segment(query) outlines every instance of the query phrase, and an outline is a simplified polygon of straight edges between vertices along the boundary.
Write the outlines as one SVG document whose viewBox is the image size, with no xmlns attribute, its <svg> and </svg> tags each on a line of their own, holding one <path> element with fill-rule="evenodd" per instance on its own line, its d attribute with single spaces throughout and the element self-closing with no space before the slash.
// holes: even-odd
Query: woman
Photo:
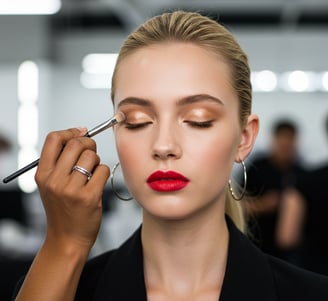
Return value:
<svg viewBox="0 0 328 301">
<path fill-rule="evenodd" d="M 179 11 L 162 15 L 149 20 L 128 37 L 121 49 L 112 81 L 112 97 L 115 109 L 124 113 L 126 120 L 114 128 L 117 149 L 126 184 L 131 194 L 143 208 L 143 223 L 133 236 L 117 250 L 110 251 L 91 260 L 85 265 L 89 252 L 96 238 L 101 218 L 101 194 L 110 172 L 106 166 L 100 164 L 94 140 L 82 137 L 87 129 L 72 129 L 49 134 L 42 152 L 36 178 L 47 215 L 48 226 L 45 240 L 18 294 L 17 300 L 157 300 L 285 300 L 295 297 L 299 300 L 327 300 L 327 279 L 297 270 L 259 252 L 236 227 L 243 231 L 244 223 L 239 205 L 233 198 L 239 199 L 242 195 L 231 186 L 229 179 L 234 162 L 242 164 L 252 149 L 258 130 L 258 117 L 251 113 L 251 95 L 250 72 L 246 56 L 230 33 L 217 23 L 196 13 L 187 13 Z M 83 173 L 71 171 L 74 164 L 93 172 L 89 182 Z M 63 143 L 67 145 L 61 153 Z"/>
</svg>

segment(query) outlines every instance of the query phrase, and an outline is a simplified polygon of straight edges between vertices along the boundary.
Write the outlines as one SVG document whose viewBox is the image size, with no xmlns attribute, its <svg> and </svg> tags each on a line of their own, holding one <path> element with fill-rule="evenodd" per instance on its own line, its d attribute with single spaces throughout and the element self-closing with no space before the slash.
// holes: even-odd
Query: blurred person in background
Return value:
<svg viewBox="0 0 328 301">
<path fill-rule="evenodd" d="M 279 239 L 281 243 L 286 246 L 293 245 L 295 242 L 302 241 L 302 266 L 307 269 L 322 274 L 328 275 L 328 234 L 327 236 L 328 222 L 327 216 L 328 208 L 328 191 L 327 187 L 328 179 L 328 161 L 318 167 L 315 167 L 299 179 L 296 184 L 294 189 L 290 189 L 285 196 L 285 200 L 280 221 Z M 328 114 L 324 121 L 325 135 L 328 140 Z"/>
<path fill-rule="evenodd" d="M 280 243 L 277 237 L 277 227 L 280 215 L 280 207 L 283 200 L 283 195 L 287 188 L 291 187 L 296 183 L 296 179 L 304 173 L 304 169 L 299 159 L 297 148 L 298 146 L 298 129 L 296 124 L 292 121 L 288 119 L 282 119 L 275 122 L 272 128 L 272 136 L 270 149 L 268 153 L 255 156 L 248 166 L 247 190 L 249 197 L 243 202 L 248 219 L 250 232 L 254 241 L 263 251 L 291 262 L 299 264 L 298 243 L 286 245 Z"/>
</svg>

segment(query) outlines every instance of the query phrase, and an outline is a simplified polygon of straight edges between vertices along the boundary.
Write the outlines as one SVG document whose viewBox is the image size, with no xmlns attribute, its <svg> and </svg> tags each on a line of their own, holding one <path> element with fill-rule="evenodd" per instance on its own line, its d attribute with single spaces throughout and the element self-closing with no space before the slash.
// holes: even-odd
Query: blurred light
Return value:
<svg viewBox="0 0 328 301">
<path fill-rule="evenodd" d="M 116 53 L 109 53 L 107 54 L 90 54 L 84 57 L 82 63 L 83 70 L 88 73 L 95 74 L 112 74 L 115 66 L 118 54 Z"/>
<path fill-rule="evenodd" d="M 31 61 L 24 61 L 20 66 L 18 70 L 18 83 L 17 87 L 18 91 L 18 97 L 21 103 L 35 103 L 38 97 L 39 85 L 39 73 L 37 65 Z"/>
<path fill-rule="evenodd" d="M 322 75 L 322 84 L 323 90 L 328 91 L 328 72 L 324 72 Z"/>
<path fill-rule="evenodd" d="M 80 81 L 83 87 L 90 89 L 105 89 L 109 90 L 111 86 L 111 76 L 107 74 L 91 74 L 84 72 L 82 72 L 80 76 Z"/>
<path fill-rule="evenodd" d="M 297 92 L 302 92 L 309 91 L 310 86 L 310 82 L 309 77 L 307 73 L 303 71 L 298 70 L 296 71 L 290 72 L 287 76 L 287 82 L 288 86 L 287 86 L 289 90 Z"/>
<path fill-rule="evenodd" d="M 18 67 L 17 86 L 17 92 L 19 103 L 17 114 L 17 131 L 18 143 L 20 148 L 18 156 L 18 168 L 21 168 L 32 161 L 36 159 L 37 153 L 36 147 L 38 142 L 38 124 L 39 116 L 37 102 L 38 102 L 39 88 L 39 73 L 37 63 L 30 61 L 25 61 Z M 18 185 L 24 192 L 29 193 L 36 189 L 36 184 L 34 180 L 34 175 L 29 172 L 20 176 L 18 180 Z"/>
<path fill-rule="evenodd" d="M 0 0 L 0 15 L 44 15 L 55 14 L 60 10 L 61 6 L 61 0 Z"/>
<path fill-rule="evenodd" d="M 83 71 L 80 77 L 80 81 L 83 86 L 89 89 L 110 89 L 111 85 L 111 81 L 115 66 L 118 54 L 116 53 L 109 53 L 107 54 L 90 54 L 84 57 L 82 64 Z"/>
<path fill-rule="evenodd" d="M 21 148 L 26 146 L 31 147 L 36 147 L 38 142 L 38 110 L 37 106 L 33 105 L 21 105 L 18 109 L 18 143 Z"/>
<path fill-rule="evenodd" d="M 36 190 L 37 186 L 34 179 L 34 174 L 31 170 L 18 177 L 18 184 L 21 189 L 26 193 L 30 193 Z M 33 161 L 36 160 L 38 155 L 36 150 L 34 148 L 30 148 L 24 147 L 26 148 L 21 149 L 18 154 L 18 168 L 21 168 Z"/>
<path fill-rule="evenodd" d="M 252 82 L 254 91 L 272 92 L 273 91 L 277 88 L 277 82 L 278 84 L 277 75 L 273 72 L 268 70 L 264 70 L 264 71 L 257 72 L 253 72 L 252 75 Z"/>
</svg>

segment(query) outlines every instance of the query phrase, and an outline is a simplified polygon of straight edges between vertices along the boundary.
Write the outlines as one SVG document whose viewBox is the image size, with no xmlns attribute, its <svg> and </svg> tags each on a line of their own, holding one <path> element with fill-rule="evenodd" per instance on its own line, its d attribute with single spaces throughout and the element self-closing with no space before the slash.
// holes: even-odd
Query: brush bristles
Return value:
<svg viewBox="0 0 328 301">
<path fill-rule="evenodd" d="M 125 116 L 123 112 L 120 111 L 116 113 L 115 118 L 117 122 L 118 123 L 119 123 L 125 120 Z"/>
</svg>

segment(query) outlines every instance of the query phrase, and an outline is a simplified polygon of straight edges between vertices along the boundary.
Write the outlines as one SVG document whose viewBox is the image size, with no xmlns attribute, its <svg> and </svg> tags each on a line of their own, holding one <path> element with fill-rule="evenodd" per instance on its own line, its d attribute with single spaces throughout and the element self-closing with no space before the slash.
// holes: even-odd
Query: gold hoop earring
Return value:
<svg viewBox="0 0 328 301">
<path fill-rule="evenodd" d="M 236 196 L 236 195 L 233 190 L 231 183 L 232 182 L 230 178 L 228 182 L 230 192 L 233 199 L 237 201 L 240 201 L 245 196 L 247 183 L 247 172 L 245 164 L 243 160 L 240 161 L 242 162 L 240 162 L 243 168 L 243 175 L 244 181 L 242 191 L 240 195 L 241 196 Z"/>
<path fill-rule="evenodd" d="M 133 197 L 132 196 L 128 197 L 123 197 L 119 194 L 115 188 L 114 183 L 114 178 L 115 172 L 118 167 L 120 164 L 119 162 L 115 164 L 112 170 L 110 178 L 111 183 L 111 187 L 115 195 L 121 200 L 125 201 L 129 201 L 133 199 Z"/>
</svg>

